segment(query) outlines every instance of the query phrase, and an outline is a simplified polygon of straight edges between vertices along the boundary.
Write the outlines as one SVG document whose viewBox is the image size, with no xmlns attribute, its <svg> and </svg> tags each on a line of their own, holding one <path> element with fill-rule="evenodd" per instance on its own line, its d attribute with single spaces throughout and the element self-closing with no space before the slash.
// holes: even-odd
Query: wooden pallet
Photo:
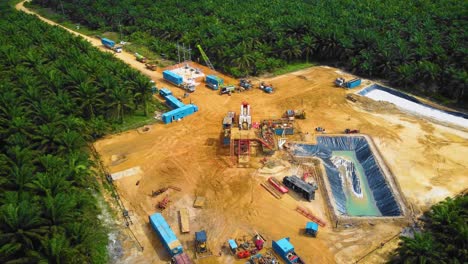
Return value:
<svg viewBox="0 0 468 264">
<path fill-rule="evenodd" d="M 312 214 L 309 210 L 299 206 L 296 209 L 297 212 L 301 213 L 301 214 L 315 222 L 322 227 L 325 227 L 326 225 L 326 223 L 319 218 Z"/>
<path fill-rule="evenodd" d="M 181 232 L 183 233 L 187 233 L 190 232 L 189 223 L 189 218 L 188 209 L 186 208 L 182 208 L 179 210 L 180 222 Z"/>
<path fill-rule="evenodd" d="M 275 198 L 280 199 L 282 198 L 281 194 L 279 194 L 277 190 L 273 187 L 270 185 L 263 182 L 260 185 L 263 187 L 275 197 Z"/>
</svg>

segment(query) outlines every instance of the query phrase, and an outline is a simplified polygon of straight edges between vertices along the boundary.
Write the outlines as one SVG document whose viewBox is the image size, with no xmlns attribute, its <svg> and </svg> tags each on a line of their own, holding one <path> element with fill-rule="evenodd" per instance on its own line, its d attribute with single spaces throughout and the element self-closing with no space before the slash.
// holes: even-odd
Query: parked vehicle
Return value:
<svg viewBox="0 0 468 264">
<path fill-rule="evenodd" d="M 122 46 L 118 45 L 115 44 L 115 42 L 109 39 L 105 38 L 101 38 L 101 43 L 106 47 L 118 53 L 121 53 L 122 51 Z"/>
</svg>

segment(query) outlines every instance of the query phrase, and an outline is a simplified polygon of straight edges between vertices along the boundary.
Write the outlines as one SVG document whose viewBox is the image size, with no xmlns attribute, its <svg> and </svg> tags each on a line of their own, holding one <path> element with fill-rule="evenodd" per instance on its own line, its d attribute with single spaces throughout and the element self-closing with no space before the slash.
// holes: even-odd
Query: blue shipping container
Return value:
<svg viewBox="0 0 468 264">
<path fill-rule="evenodd" d="M 346 87 L 349 88 L 354 88 L 360 85 L 361 85 L 361 79 L 354 79 L 346 83 Z"/>
<path fill-rule="evenodd" d="M 111 48 L 115 46 L 115 42 L 106 38 L 102 38 L 101 41 L 104 46 Z"/>
<path fill-rule="evenodd" d="M 219 86 L 220 85 L 224 84 L 224 83 L 223 79 L 220 78 L 214 75 L 207 75 L 205 81 L 207 83 L 209 83 L 214 84 Z"/>
<path fill-rule="evenodd" d="M 169 89 L 165 88 L 162 88 L 159 92 L 160 95 L 164 97 L 169 96 L 167 95 L 172 95 L 172 93 Z"/>
<path fill-rule="evenodd" d="M 148 217 L 151 225 L 154 230 L 158 235 L 163 245 L 172 257 L 183 252 L 183 249 L 181 244 L 168 224 L 160 213 L 156 213 Z"/>
<path fill-rule="evenodd" d="M 175 73 L 168 70 L 165 71 L 163 71 L 163 78 L 168 81 L 176 85 L 179 85 L 183 83 L 183 77 Z"/>
<path fill-rule="evenodd" d="M 165 113 L 162 116 L 162 121 L 166 124 L 176 121 L 194 113 L 198 111 L 198 107 L 196 105 L 190 104 L 184 106 Z"/>
<path fill-rule="evenodd" d="M 184 104 L 172 95 L 167 95 L 166 97 L 165 95 L 166 103 L 169 107 L 170 107 L 174 109 L 180 108 L 184 106 Z"/>
</svg>

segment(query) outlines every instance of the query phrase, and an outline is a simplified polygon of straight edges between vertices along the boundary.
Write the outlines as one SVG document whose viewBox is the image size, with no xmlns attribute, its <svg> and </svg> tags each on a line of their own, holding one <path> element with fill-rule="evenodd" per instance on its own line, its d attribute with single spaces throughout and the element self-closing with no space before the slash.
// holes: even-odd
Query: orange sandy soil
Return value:
<svg viewBox="0 0 468 264">
<path fill-rule="evenodd" d="M 256 172 L 256 168 L 260 167 L 260 156 L 251 159 L 251 168 L 229 167 L 229 150 L 221 147 L 219 139 L 222 119 L 228 110 L 239 112 L 240 103 L 245 100 L 251 104 L 253 121 L 280 117 L 286 109 L 304 109 L 307 113 L 307 120 L 296 121 L 296 127 L 312 135 L 300 137 L 305 141 L 313 141 L 314 128 L 318 126 L 325 127 L 328 133 L 341 133 L 346 128 L 355 128 L 372 137 L 383 159 L 396 178 L 408 202 L 416 213 L 445 198 L 457 194 L 468 186 L 468 131 L 444 126 L 401 112 L 392 105 L 360 97 L 355 104 L 345 99 L 346 94 L 353 92 L 331 86 L 332 81 L 339 76 L 352 77 L 335 69 L 327 67 L 314 67 L 308 69 L 268 79 L 275 87 L 275 94 L 266 94 L 258 89 L 230 96 L 218 94 L 202 85 L 183 102 L 196 104 L 200 110 L 182 121 L 167 125 L 159 124 L 151 125 L 149 132 L 141 133 L 136 130 L 108 136 L 96 142 L 95 146 L 108 170 L 112 173 L 138 166 L 143 170 L 141 174 L 116 180 L 115 185 L 125 206 L 129 210 L 133 223 L 130 227 L 145 248 L 140 252 L 130 238 L 124 239 L 124 256 L 119 263 L 163 263 L 169 261 L 169 257 L 148 224 L 148 215 L 157 212 L 155 205 L 167 194 L 171 201 L 170 206 L 163 214 L 189 254 L 193 256 L 194 231 L 206 229 L 211 250 L 217 254 L 227 239 L 253 235 L 256 230 L 269 240 L 266 245 L 271 245 L 271 240 L 289 236 L 299 255 L 310 263 L 352 263 L 376 248 L 378 249 L 360 261 L 364 263 L 383 263 L 397 243 L 397 239 L 392 240 L 380 249 L 380 244 L 395 236 L 402 228 L 391 220 L 336 230 L 331 229 L 321 190 L 317 191 L 316 200 L 309 203 L 288 194 L 279 201 L 258 184 L 270 175 Z M 298 205 L 306 206 L 329 224 L 321 229 L 317 238 L 305 237 L 301 232 L 308 220 L 293 210 Z M 156 72 L 149 71 L 128 52 L 114 55 L 154 79 L 159 87 L 169 87 L 176 96 L 182 96 L 183 91 L 162 81 L 161 68 Z M 184 207 L 189 209 L 191 234 L 180 234 L 178 209 Z M 244 263 L 227 254 L 221 256 L 202 259 L 196 263 Z M 181 186 L 182 192 L 171 190 L 156 198 L 150 197 L 151 191 L 169 185 Z M 202 210 L 191 207 L 196 195 L 207 197 L 207 205 Z M 99 40 L 81 35 L 94 45 L 103 49 Z M 282 176 L 290 174 L 292 170 L 287 167 L 273 175 Z M 15 8 L 28 12 L 21 1 Z M 119 162 L 111 162 L 117 156 L 126 157 Z M 39 18 L 51 24 L 57 23 L 41 17 Z M 273 159 L 280 159 L 282 155 L 278 152 Z M 199 66 L 207 74 L 211 73 L 205 67 Z M 365 80 L 361 88 L 371 83 Z"/>
<path fill-rule="evenodd" d="M 402 226 L 390 221 L 369 225 L 356 226 L 340 231 L 331 230 L 320 189 L 314 202 L 308 203 L 288 194 L 281 200 L 276 199 L 258 184 L 269 176 L 264 173 L 256 173 L 256 168 L 260 167 L 259 158 L 253 158 L 249 169 L 229 167 L 229 150 L 220 146 L 221 121 L 227 111 L 238 111 L 241 102 L 246 101 L 251 104 L 253 119 L 259 121 L 264 118 L 280 117 L 286 109 L 306 109 L 308 119 L 295 122 L 303 132 L 313 133 L 316 126 L 326 127 L 327 133 L 340 133 L 346 128 L 357 128 L 373 138 L 386 163 L 397 179 L 405 196 L 416 211 L 423 209 L 447 196 L 456 194 L 467 187 L 467 171 L 466 164 L 468 153 L 466 132 L 435 124 L 400 112 L 391 105 L 361 98 L 355 104 L 345 100 L 346 91 L 332 86 L 332 80 L 341 75 L 336 69 L 325 67 L 316 67 L 269 79 L 276 89 L 274 94 L 266 94 L 258 89 L 230 96 L 223 95 L 202 86 L 185 101 L 194 103 L 200 107 L 199 112 L 179 122 L 167 125 L 155 124 L 146 134 L 135 131 L 109 136 L 97 142 L 95 146 L 110 171 L 117 172 L 139 165 L 144 173 L 115 181 L 117 188 L 126 205 L 132 212 L 136 223 L 132 228 L 146 249 L 141 253 L 136 251 L 129 255 L 129 262 L 159 262 L 170 260 L 148 225 L 147 216 L 157 211 L 154 207 L 163 196 L 150 198 L 151 191 L 170 184 L 182 187 L 182 192 L 170 191 L 171 206 L 163 214 L 190 253 L 193 248 L 193 233 L 180 235 L 177 209 L 183 207 L 189 208 L 192 231 L 204 229 L 208 232 L 210 248 L 217 254 L 227 239 L 253 234 L 254 230 L 259 232 L 269 240 L 290 237 L 298 252 L 304 259 L 318 263 L 348 263 L 357 260 L 399 232 Z M 328 226 L 321 229 L 318 238 L 306 237 L 300 233 L 307 219 L 293 210 L 299 204 L 306 206 L 328 222 Z M 203 258 L 199 263 L 245 263 L 223 253 L 222 257 Z M 384 261 L 387 255 L 384 247 L 362 261 L 372 263 Z M 196 195 L 206 196 L 208 202 L 204 210 L 191 207 Z M 112 155 L 125 156 L 126 160 L 116 166 L 111 166 Z M 184 94 L 182 90 L 160 82 L 159 77 L 154 77 L 161 86 L 169 87 L 178 96 Z M 273 175 L 283 176 L 292 172 L 287 168 Z M 314 139 L 303 135 L 303 140 Z M 279 152 L 274 158 L 281 158 Z"/>
</svg>

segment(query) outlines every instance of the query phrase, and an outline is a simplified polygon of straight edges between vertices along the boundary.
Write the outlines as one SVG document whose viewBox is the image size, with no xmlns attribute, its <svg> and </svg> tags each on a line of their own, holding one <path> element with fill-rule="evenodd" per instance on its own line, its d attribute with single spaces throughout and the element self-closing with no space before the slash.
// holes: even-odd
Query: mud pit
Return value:
<svg viewBox="0 0 468 264">
<path fill-rule="evenodd" d="M 435 124 L 401 112 L 391 105 L 359 97 L 355 104 L 344 98 L 351 91 L 332 87 L 332 80 L 343 75 L 335 69 L 326 67 L 316 67 L 268 79 L 276 89 L 274 94 L 266 94 L 257 89 L 230 96 L 220 94 L 201 85 L 183 103 L 195 103 L 201 110 L 181 121 L 167 125 L 155 124 L 146 133 L 140 133 L 136 130 L 109 136 L 95 143 L 104 163 L 111 173 L 139 166 L 143 172 L 139 175 L 122 178 L 114 183 L 133 220 L 132 230 L 145 248 L 142 253 L 132 246 L 125 248 L 123 263 L 161 263 L 170 259 L 148 224 L 148 215 L 156 212 L 156 205 L 166 194 L 171 199 L 170 205 L 163 214 L 189 254 L 193 256 L 193 244 L 194 232 L 203 229 L 207 230 L 209 246 L 216 255 L 227 240 L 258 231 L 269 240 L 266 245 L 271 246 L 271 241 L 290 236 L 297 253 L 307 261 L 318 263 L 349 263 L 357 260 L 399 232 L 402 224 L 390 220 L 372 224 L 361 223 L 332 231 L 321 189 L 316 192 L 316 201 L 308 202 L 288 193 L 279 201 L 258 184 L 270 176 L 284 176 L 292 173 L 287 161 L 279 162 L 280 168 L 267 168 L 265 173 L 257 173 L 255 168 L 261 167 L 260 157 L 251 158 L 251 168 L 229 168 L 229 148 L 222 148 L 219 141 L 222 120 L 227 111 L 238 111 L 242 100 L 251 104 L 253 121 L 280 117 L 286 109 L 305 109 L 308 119 L 296 121 L 296 126 L 305 134 L 299 135 L 305 141 L 314 141 L 314 128 L 318 126 L 326 128 L 327 133 L 341 133 L 345 128 L 360 129 L 362 133 L 371 136 L 382 158 L 398 182 L 412 210 L 419 211 L 448 196 L 456 194 L 468 186 L 468 170 L 466 166 L 468 154 L 467 132 Z M 294 211 L 297 205 L 305 206 L 328 223 L 326 228 L 320 228 L 317 238 L 304 237 L 301 232 L 308 219 Z M 178 210 L 183 207 L 189 208 L 191 233 L 180 234 Z M 362 261 L 372 263 L 382 262 L 396 244 L 384 247 Z M 202 259 L 197 263 L 244 263 L 224 254 L 222 256 Z M 159 87 L 169 87 L 177 97 L 182 96 L 184 91 L 162 82 L 160 73 L 156 72 L 151 75 Z M 171 189 L 156 198 L 151 197 L 151 192 L 168 185 L 182 187 L 181 193 Z M 207 202 L 204 208 L 193 208 L 193 202 L 196 196 L 206 197 Z M 124 154 L 125 158 L 112 166 L 112 156 Z M 211 73 L 203 67 L 198 66 L 207 74 Z M 282 159 L 280 152 L 273 158 Z"/>
</svg>

